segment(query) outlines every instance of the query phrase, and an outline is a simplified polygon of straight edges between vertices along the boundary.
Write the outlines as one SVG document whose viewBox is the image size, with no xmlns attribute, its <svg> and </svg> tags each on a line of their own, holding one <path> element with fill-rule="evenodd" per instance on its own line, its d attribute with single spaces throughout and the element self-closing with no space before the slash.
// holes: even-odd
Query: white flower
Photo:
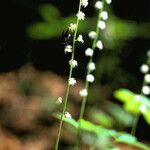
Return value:
<svg viewBox="0 0 150 150">
<path fill-rule="evenodd" d="M 146 95 L 149 95 L 150 93 L 150 87 L 146 85 L 145 84 L 142 88 L 142 93 Z"/>
<path fill-rule="evenodd" d="M 72 86 L 76 84 L 76 80 L 74 78 L 70 78 L 69 81 L 69 85 L 73 85 Z"/>
<path fill-rule="evenodd" d="M 84 8 L 88 6 L 88 0 L 81 0 L 81 4 Z"/>
<path fill-rule="evenodd" d="M 92 63 L 89 63 L 88 67 L 90 71 L 92 71 L 96 69 L 95 63 L 94 62 L 90 62 Z"/>
<path fill-rule="evenodd" d="M 87 89 L 81 89 L 83 90 L 79 90 L 81 91 L 79 92 L 82 97 L 86 97 L 88 94 Z"/>
<path fill-rule="evenodd" d="M 77 25 L 72 23 L 71 23 L 69 27 L 69 30 L 73 32 L 74 31 L 76 30 Z"/>
<path fill-rule="evenodd" d="M 79 35 L 77 39 L 78 42 L 84 43 L 83 36 L 81 35 Z"/>
<path fill-rule="evenodd" d="M 104 28 L 105 30 L 106 26 L 105 22 L 100 20 L 98 23 L 98 27 L 103 30 Z"/>
<path fill-rule="evenodd" d="M 95 4 L 95 8 L 98 9 L 102 9 L 103 7 L 103 3 L 101 1 L 97 1 Z"/>
<path fill-rule="evenodd" d="M 69 112 L 65 112 L 64 116 L 69 119 L 73 118 L 72 117 L 70 113 Z"/>
<path fill-rule="evenodd" d="M 108 4 L 111 4 L 112 0 L 106 0 L 107 5 Z"/>
<path fill-rule="evenodd" d="M 61 104 L 63 100 L 62 97 L 58 97 L 57 101 L 56 99 L 56 104 Z"/>
<path fill-rule="evenodd" d="M 135 101 L 140 101 L 141 98 L 140 95 L 135 95 L 134 98 Z"/>
<path fill-rule="evenodd" d="M 140 106 L 140 110 L 142 113 L 146 113 L 147 111 L 147 106 L 144 104 Z"/>
<path fill-rule="evenodd" d="M 147 82 L 145 83 L 150 83 L 150 74 L 146 74 L 144 78 L 144 80 Z"/>
<path fill-rule="evenodd" d="M 103 20 L 107 20 L 108 18 L 108 13 L 106 11 L 102 11 L 100 15 Z"/>
<path fill-rule="evenodd" d="M 143 73 L 147 73 L 149 70 L 149 66 L 147 64 L 143 64 L 140 68 L 140 71 Z"/>
<path fill-rule="evenodd" d="M 78 66 L 78 62 L 75 60 L 71 60 L 70 59 L 69 64 L 73 66 L 73 68 L 77 67 Z"/>
<path fill-rule="evenodd" d="M 72 46 L 71 45 L 67 45 L 65 48 L 65 53 L 68 52 L 72 52 Z"/>
<path fill-rule="evenodd" d="M 92 50 L 94 49 L 88 48 L 85 50 L 85 55 L 88 56 L 93 56 L 94 51 Z"/>
<path fill-rule="evenodd" d="M 94 31 L 90 31 L 92 32 L 89 32 L 88 36 L 92 39 L 94 39 L 96 36 L 96 32 Z"/>
<path fill-rule="evenodd" d="M 94 79 L 95 79 L 93 75 L 92 74 L 88 74 L 86 78 L 87 81 L 92 83 L 93 81 L 94 83 Z"/>
<path fill-rule="evenodd" d="M 101 51 L 103 49 L 103 45 L 101 41 L 99 41 L 101 40 L 97 41 L 96 47 L 100 49 Z"/>
<path fill-rule="evenodd" d="M 81 11 L 79 11 L 76 16 L 77 16 L 78 20 L 84 20 L 85 18 L 85 14 Z"/>
</svg>

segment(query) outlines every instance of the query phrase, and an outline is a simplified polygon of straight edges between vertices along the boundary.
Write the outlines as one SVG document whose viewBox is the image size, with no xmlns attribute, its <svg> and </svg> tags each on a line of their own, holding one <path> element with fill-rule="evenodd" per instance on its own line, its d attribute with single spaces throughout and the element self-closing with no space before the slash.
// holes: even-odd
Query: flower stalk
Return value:
<svg viewBox="0 0 150 150">
<path fill-rule="evenodd" d="M 83 4 L 82 0 L 79 1 L 79 6 L 77 16 L 76 24 L 70 24 L 70 28 L 69 26 L 70 31 L 74 31 L 73 38 L 72 46 L 68 45 L 67 48 L 67 52 L 71 52 L 72 54 L 70 62 L 71 62 L 70 64 L 70 68 L 68 80 L 67 86 L 65 94 L 63 103 L 63 107 L 60 119 L 59 130 L 58 128 L 58 133 L 55 146 L 55 150 L 58 150 L 60 138 L 62 126 L 63 124 L 63 117 L 64 117 L 67 106 L 68 98 L 70 90 L 71 85 L 74 85 L 76 82 L 77 81 L 73 78 L 72 77 L 73 69 L 77 63 L 76 64 L 72 63 L 76 61 L 74 61 L 75 51 L 75 47 L 77 39 L 77 33 L 80 20 L 84 20 L 85 15 L 83 14 L 85 13 L 81 12 L 81 7 Z M 85 7 L 86 7 L 88 3 L 85 3 L 87 1 L 84 1 L 84 8 Z M 81 40 L 81 35 L 80 38 Z"/>
</svg>

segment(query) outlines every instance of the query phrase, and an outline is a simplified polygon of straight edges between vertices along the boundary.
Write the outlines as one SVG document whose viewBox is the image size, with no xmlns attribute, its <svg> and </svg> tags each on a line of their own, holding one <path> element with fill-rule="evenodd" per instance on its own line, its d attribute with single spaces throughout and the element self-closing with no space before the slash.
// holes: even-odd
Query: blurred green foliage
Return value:
<svg viewBox="0 0 150 150">
<path fill-rule="evenodd" d="M 116 143 L 124 143 L 128 145 L 131 145 L 144 150 L 149 150 L 149 148 L 144 144 L 139 142 L 136 138 L 136 137 L 133 136 L 124 132 L 119 132 L 115 130 L 105 128 L 99 125 L 97 125 L 83 119 L 78 120 L 80 121 L 76 121 L 73 119 L 64 117 L 63 120 L 67 123 L 74 127 L 76 129 L 78 129 L 78 126 L 80 126 L 80 130 L 85 131 L 83 132 L 88 132 L 92 134 L 94 133 L 98 139 L 98 137 L 106 137 L 111 139 L 111 137 L 114 141 L 114 145 Z M 56 116 L 55 114 L 56 118 L 60 119 L 60 115 L 57 114 Z M 110 146 L 112 146 L 111 144 Z"/>
<path fill-rule="evenodd" d="M 148 124 L 150 124 L 150 99 L 143 95 L 136 94 L 126 89 L 120 89 L 114 92 L 114 96 L 119 100 L 124 103 L 124 109 L 128 111 L 129 112 L 133 113 L 135 115 L 142 114 Z M 140 109 L 143 107 L 145 107 L 145 110 L 143 111 Z"/>
<path fill-rule="evenodd" d="M 36 39 L 49 39 L 59 37 L 62 32 L 62 31 L 68 27 L 71 22 L 75 22 L 76 18 L 74 16 L 62 17 L 58 9 L 54 6 L 50 4 L 42 4 L 39 8 L 39 13 L 42 17 L 42 21 L 33 23 L 33 24 L 28 26 L 27 29 L 28 34 L 31 38 Z M 123 42 L 127 40 L 135 37 L 138 36 L 150 39 L 150 24 L 146 23 L 137 24 L 136 22 L 132 21 L 122 20 L 115 16 L 114 15 L 111 11 L 112 10 L 108 10 L 110 15 L 110 18 L 107 23 L 107 29 L 100 34 L 103 39 L 104 44 L 106 48 L 113 48 L 117 46 L 122 46 Z M 93 17 L 89 18 L 87 17 L 85 21 L 80 23 L 79 33 L 80 32 L 88 33 L 91 30 L 95 30 L 96 18 L 97 17 Z"/>
</svg>

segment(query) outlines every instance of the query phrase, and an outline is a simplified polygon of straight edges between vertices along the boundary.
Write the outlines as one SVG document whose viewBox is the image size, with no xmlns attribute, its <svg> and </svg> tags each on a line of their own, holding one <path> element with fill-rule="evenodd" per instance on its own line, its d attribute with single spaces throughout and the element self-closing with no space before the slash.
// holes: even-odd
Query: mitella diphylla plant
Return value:
<svg viewBox="0 0 150 150">
<path fill-rule="evenodd" d="M 126 89 L 121 89 L 116 91 L 114 94 L 115 97 L 124 103 L 124 109 L 131 113 L 135 115 L 135 118 L 133 122 L 131 133 L 133 135 L 135 135 L 138 122 L 140 114 L 143 115 L 143 116 L 148 124 L 150 125 L 150 99 L 146 96 L 150 95 L 150 67 L 150 51 L 147 52 L 147 58 L 148 56 L 146 63 L 141 65 L 140 70 L 144 75 L 143 84 L 142 82 L 141 92 L 140 94 L 136 94 Z"/>
<path fill-rule="evenodd" d="M 60 123 L 58 131 L 58 133 L 55 146 L 55 150 L 58 150 L 59 143 L 61 132 L 62 127 L 63 123 L 63 119 L 64 117 L 69 118 L 71 118 L 71 114 L 68 112 L 66 112 L 67 105 L 69 93 L 70 91 L 70 87 L 75 85 L 76 83 L 76 79 L 72 77 L 73 68 L 77 67 L 78 66 L 78 62 L 74 59 L 75 56 L 76 42 L 84 43 L 83 37 L 82 35 L 78 35 L 77 37 L 77 33 L 80 21 L 84 20 L 85 19 L 85 15 L 84 12 L 81 11 L 82 8 L 86 8 L 88 5 L 88 0 L 80 0 L 79 3 L 78 11 L 76 15 L 77 19 L 76 18 L 76 23 L 71 23 L 69 27 L 68 27 L 70 32 L 67 38 L 70 38 L 72 35 L 73 39 L 72 44 L 68 44 L 66 40 L 65 45 L 65 54 L 70 53 L 71 53 L 71 60 L 69 62 L 70 68 L 68 80 L 66 92 L 64 97 L 64 101 L 60 96 L 57 100 L 56 103 L 58 104 L 63 103 L 63 108 L 60 119 Z"/>
</svg>

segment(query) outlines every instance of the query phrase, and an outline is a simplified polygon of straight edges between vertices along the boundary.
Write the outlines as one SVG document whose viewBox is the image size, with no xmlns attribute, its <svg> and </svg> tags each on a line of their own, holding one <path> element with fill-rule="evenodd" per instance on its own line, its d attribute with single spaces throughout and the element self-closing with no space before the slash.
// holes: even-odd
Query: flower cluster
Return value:
<svg viewBox="0 0 150 150">
<path fill-rule="evenodd" d="M 148 64 L 143 64 L 142 66 L 141 64 L 140 70 L 144 75 L 144 79 L 142 89 L 141 91 L 143 93 L 141 94 L 148 95 L 150 94 L 150 85 L 149 87 L 150 81 L 150 77 L 149 68 Z M 148 60 L 150 58 L 149 53 L 150 55 L 150 51 L 147 52 Z"/>
<path fill-rule="evenodd" d="M 87 73 L 88 71 L 86 78 L 86 82 L 90 83 L 94 82 L 95 79 L 93 75 L 92 74 L 92 70 L 93 72 L 96 68 L 95 63 L 93 61 L 93 57 L 95 49 L 96 48 L 100 50 L 104 49 L 103 48 L 103 44 L 102 41 L 98 39 L 99 37 L 98 33 L 96 32 L 99 30 L 104 30 L 106 27 L 106 23 L 104 22 L 108 19 L 108 15 L 107 11 L 103 10 L 104 8 L 104 2 L 99 0 L 95 3 L 95 8 L 99 11 L 98 20 L 97 24 L 96 31 L 90 31 L 88 35 L 90 39 L 92 39 L 94 44 L 93 44 L 92 48 L 87 48 L 85 51 L 85 55 L 89 57 L 89 62 L 87 66 L 87 71 L 88 69 Z M 88 89 L 86 88 L 82 89 L 81 89 L 79 93 L 81 97 L 84 97 L 88 95 L 87 92 L 88 94 Z M 106 4 L 110 4 L 111 2 L 111 0 L 105 0 Z M 83 18 L 83 15 L 81 15 L 80 19 Z"/>
</svg>

